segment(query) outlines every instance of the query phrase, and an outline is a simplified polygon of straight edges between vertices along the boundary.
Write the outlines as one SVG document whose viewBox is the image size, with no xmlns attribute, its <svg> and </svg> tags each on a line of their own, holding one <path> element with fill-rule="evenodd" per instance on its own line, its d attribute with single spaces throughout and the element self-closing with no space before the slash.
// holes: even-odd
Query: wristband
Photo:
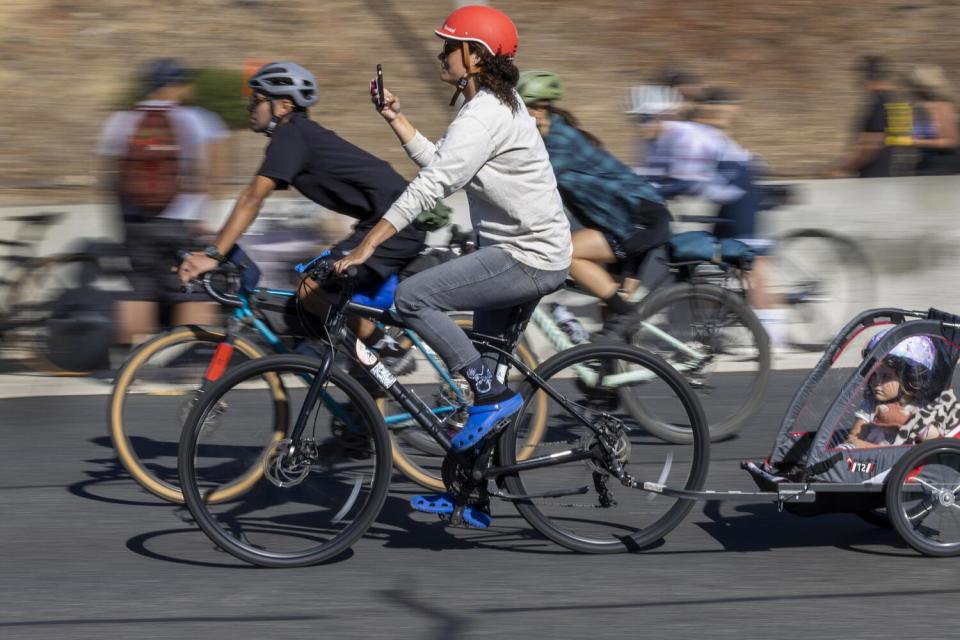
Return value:
<svg viewBox="0 0 960 640">
<path fill-rule="evenodd" d="M 224 263 L 227 261 L 227 257 L 221 253 L 215 245 L 209 245 L 204 248 L 203 253 L 208 257 L 212 258 L 220 263 Z"/>
</svg>

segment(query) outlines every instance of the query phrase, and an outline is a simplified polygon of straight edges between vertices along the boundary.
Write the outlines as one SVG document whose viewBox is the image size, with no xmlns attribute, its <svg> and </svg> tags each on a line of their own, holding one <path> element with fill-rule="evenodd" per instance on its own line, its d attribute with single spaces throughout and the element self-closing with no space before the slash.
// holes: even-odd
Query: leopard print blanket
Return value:
<svg viewBox="0 0 960 640">
<path fill-rule="evenodd" d="M 921 408 L 919 412 L 898 430 L 894 445 L 909 444 L 914 444 L 933 437 L 942 437 L 960 425 L 960 405 L 953 390 L 949 389 L 940 394 L 938 398 Z M 936 436 L 931 435 L 932 431 L 927 432 L 931 427 L 937 432 Z"/>
</svg>

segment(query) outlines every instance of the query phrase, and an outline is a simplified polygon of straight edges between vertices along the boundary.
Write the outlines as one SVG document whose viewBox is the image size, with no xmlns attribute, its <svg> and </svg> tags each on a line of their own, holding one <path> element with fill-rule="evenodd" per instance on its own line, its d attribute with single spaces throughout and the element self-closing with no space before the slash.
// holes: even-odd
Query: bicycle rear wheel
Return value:
<svg viewBox="0 0 960 640">
<path fill-rule="evenodd" d="M 872 306 L 875 292 L 875 277 L 868 258 L 853 241 L 816 228 L 791 232 L 777 241 L 769 261 L 772 265 L 771 286 L 788 310 L 787 325 L 787 338 L 794 347 L 818 352 L 830 342 L 841 327 L 859 312 Z"/>
<path fill-rule="evenodd" d="M 536 371 L 550 387 L 576 403 L 579 411 L 595 426 L 611 419 L 618 425 L 617 455 L 626 472 L 640 482 L 655 482 L 690 490 L 700 490 L 705 482 L 709 461 L 709 434 L 700 404 L 684 380 L 662 359 L 629 345 L 580 345 L 548 359 Z M 498 481 L 512 495 L 533 497 L 514 501 L 522 516 L 546 537 L 571 550 L 592 553 L 615 553 L 640 550 L 656 542 L 680 524 L 693 505 L 691 500 L 681 500 L 625 486 L 605 467 L 592 459 L 515 472 Z M 498 451 L 501 464 L 512 465 L 523 459 L 555 456 L 562 460 L 561 452 L 581 447 L 594 448 L 598 446 L 594 432 L 551 397 L 548 401 L 547 431 L 539 442 L 526 444 L 532 409 L 530 399 L 541 392 L 527 379 L 520 388 L 526 402 L 500 440 Z M 685 428 L 690 434 L 689 444 L 666 443 L 647 434 L 629 413 L 622 411 L 621 399 L 625 388 L 643 397 L 644 404 L 662 420 Z M 551 493 L 560 497 L 536 497 Z"/>
<path fill-rule="evenodd" d="M 333 367 L 320 398 L 312 408 L 305 431 L 297 443 L 289 439 L 294 420 L 304 402 L 308 385 L 319 368 L 320 361 L 302 356 L 284 355 L 257 359 L 229 371 L 207 391 L 188 417 L 178 448 L 179 479 L 188 508 L 203 532 L 221 548 L 245 562 L 268 567 L 304 566 L 328 560 L 343 552 L 368 529 L 381 509 L 389 487 L 391 467 L 389 439 L 372 399 L 353 378 Z M 214 504 L 204 497 L 250 473 L 252 468 L 260 471 L 255 482 L 222 503 Z M 207 418 L 212 410 L 225 406 L 214 426 Z M 275 397 L 279 379 L 282 398 Z"/>
<path fill-rule="evenodd" d="M 893 467 L 886 482 L 885 494 L 887 513 L 894 528 L 909 545 L 922 554 L 930 556 L 945 557 L 960 555 L 960 443 L 951 437 L 927 441 L 914 447 Z"/>
<path fill-rule="evenodd" d="M 225 331 L 218 327 L 182 326 L 157 336 L 140 346 L 126 361 L 116 377 L 108 408 L 108 426 L 118 459 L 135 481 L 155 495 L 171 502 L 182 503 L 183 497 L 177 482 L 177 445 L 184 422 L 198 398 L 204 374 L 218 345 L 226 339 Z M 240 336 L 236 336 L 230 362 L 235 365 L 263 356 L 263 352 L 253 343 Z M 214 493 L 207 500 L 220 501 L 221 495 Z M 212 420 L 216 420 L 218 409 L 211 411 Z"/>
<path fill-rule="evenodd" d="M 630 336 L 631 343 L 662 357 L 686 378 L 696 390 L 705 412 L 711 439 L 715 441 L 731 436 L 750 418 L 760 405 L 768 382 L 770 367 L 769 339 L 756 316 L 742 297 L 715 285 L 696 285 L 681 283 L 652 293 L 642 301 L 636 312 L 637 324 Z M 690 442 L 693 436 L 688 429 L 660 419 L 646 407 L 644 396 L 627 391 L 623 398 L 624 406 L 649 433 L 669 442 L 679 443 Z"/>
</svg>

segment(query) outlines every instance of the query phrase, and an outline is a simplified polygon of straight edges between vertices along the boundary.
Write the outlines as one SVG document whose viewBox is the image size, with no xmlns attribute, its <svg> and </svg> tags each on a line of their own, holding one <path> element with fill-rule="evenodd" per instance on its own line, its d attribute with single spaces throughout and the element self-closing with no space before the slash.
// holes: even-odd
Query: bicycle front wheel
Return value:
<svg viewBox="0 0 960 640">
<path fill-rule="evenodd" d="M 623 469 L 638 482 L 654 482 L 691 491 L 703 488 L 709 463 L 709 434 L 700 404 L 686 382 L 662 359 L 632 346 L 599 344 L 577 346 L 548 359 L 536 372 L 556 392 L 575 403 L 574 411 L 584 417 L 586 424 L 554 398 L 549 398 L 546 432 L 541 440 L 529 445 L 527 435 L 531 419 L 532 399 L 542 394 L 529 379 L 520 388 L 526 402 L 500 440 L 498 451 L 502 465 L 553 457 L 559 464 L 514 472 L 499 479 L 525 519 L 546 537 L 574 551 L 593 553 L 615 553 L 640 550 L 656 542 L 680 524 L 693 505 L 691 500 L 681 500 L 623 485 L 605 464 L 593 459 L 562 463 L 566 451 L 581 448 L 596 451 L 599 444 L 594 430 L 604 426 L 617 432 L 614 452 Z M 644 405 L 660 419 L 690 432 L 689 444 L 668 443 L 650 436 L 624 408 L 621 402 L 626 390 L 642 397 Z"/>
<path fill-rule="evenodd" d="M 204 374 L 218 345 L 226 339 L 225 331 L 217 327 L 182 326 L 156 336 L 142 345 L 128 358 L 117 375 L 108 408 L 109 431 L 118 459 L 134 480 L 151 493 L 170 502 L 183 503 L 183 498 L 177 482 L 177 444 L 184 422 L 199 397 Z M 260 347 L 237 335 L 230 361 L 235 365 L 263 356 Z M 207 496 L 208 500 L 220 501 L 223 491 Z M 210 420 L 216 421 L 219 409 L 213 409 Z"/>
<path fill-rule="evenodd" d="M 178 448 L 179 479 L 187 506 L 203 532 L 223 550 L 251 564 L 270 567 L 306 566 L 334 558 L 352 545 L 374 521 L 386 498 L 391 474 L 390 443 L 381 418 L 371 398 L 356 381 L 334 366 L 317 401 L 310 408 L 305 431 L 294 441 L 290 432 L 320 361 L 294 354 L 257 359 L 227 372 L 222 379 L 210 387 L 188 417 Z M 227 500 L 215 504 L 204 497 L 250 473 L 251 469 L 259 470 L 256 482 Z M 208 418 L 212 411 L 220 411 L 215 425 Z M 279 387 L 283 397 L 275 397 Z"/>
<path fill-rule="evenodd" d="M 711 439 L 715 441 L 731 436 L 750 418 L 760 405 L 768 382 L 770 367 L 769 339 L 755 314 L 742 297 L 718 286 L 680 284 L 651 293 L 640 305 L 636 314 L 636 325 L 630 336 L 631 342 L 664 358 L 696 389 L 706 414 Z M 646 407 L 642 396 L 627 391 L 622 398 L 626 409 L 650 433 L 669 442 L 691 442 L 692 435 L 688 429 L 660 419 Z"/>
</svg>

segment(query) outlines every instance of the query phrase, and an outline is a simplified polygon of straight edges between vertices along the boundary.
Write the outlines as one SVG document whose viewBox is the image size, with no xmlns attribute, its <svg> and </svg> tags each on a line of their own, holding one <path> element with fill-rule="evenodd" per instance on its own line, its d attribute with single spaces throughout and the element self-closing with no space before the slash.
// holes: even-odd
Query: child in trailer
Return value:
<svg viewBox="0 0 960 640">
<path fill-rule="evenodd" d="M 887 354 L 877 366 L 868 380 L 864 391 L 865 401 L 856 414 L 857 419 L 846 441 L 848 447 L 859 448 L 893 446 L 907 441 L 907 432 L 912 432 L 921 409 L 927 405 L 939 395 L 939 389 L 935 388 L 933 372 L 936 359 L 936 351 L 932 340 L 926 336 L 913 336 L 902 341 Z M 927 426 L 910 435 L 909 441 L 917 442 L 940 436 L 939 430 L 933 426 Z M 886 332 L 884 331 L 873 337 L 864 350 L 864 357 Z"/>
</svg>

